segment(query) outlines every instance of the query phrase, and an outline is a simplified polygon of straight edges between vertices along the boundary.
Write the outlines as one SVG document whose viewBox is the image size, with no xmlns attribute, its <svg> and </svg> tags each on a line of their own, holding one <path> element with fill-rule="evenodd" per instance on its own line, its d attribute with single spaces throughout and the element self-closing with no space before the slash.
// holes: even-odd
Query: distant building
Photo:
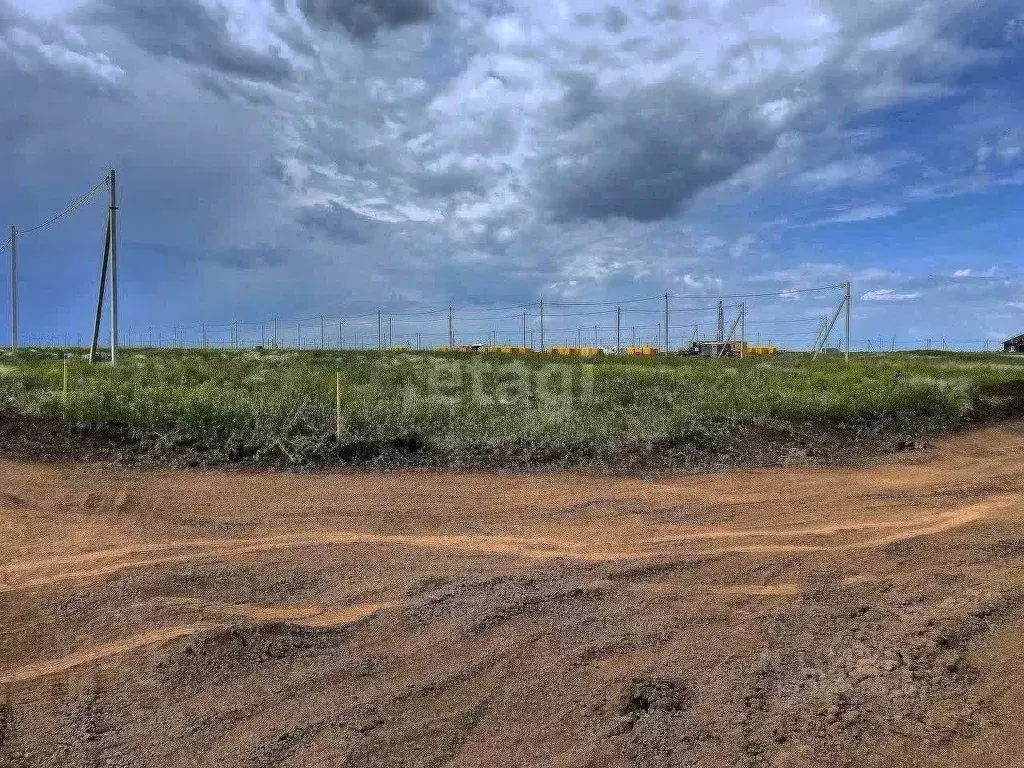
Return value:
<svg viewBox="0 0 1024 768">
<path fill-rule="evenodd" d="M 1024 334 L 1021 334 L 1005 341 L 1003 345 L 1004 349 L 1004 352 L 1024 352 Z"/>
</svg>

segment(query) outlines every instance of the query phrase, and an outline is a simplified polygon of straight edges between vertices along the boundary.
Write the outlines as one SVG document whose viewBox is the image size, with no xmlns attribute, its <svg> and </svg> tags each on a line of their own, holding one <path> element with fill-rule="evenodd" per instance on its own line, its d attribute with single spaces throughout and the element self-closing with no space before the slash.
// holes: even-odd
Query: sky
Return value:
<svg viewBox="0 0 1024 768">
<path fill-rule="evenodd" d="M 1024 8 L 1007 0 L 634 0 L 617 4 L 570 0 L 0 0 L 0 223 L 26 230 L 65 208 L 115 167 L 118 180 L 121 330 L 167 336 L 174 324 L 226 338 L 230 323 L 280 320 L 287 329 L 322 315 L 375 336 L 375 311 L 395 315 L 399 335 L 423 331 L 424 343 L 448 339 L 440 315 L 399 315 L 457 306 L 463 336 L 495 326 L 502 338 L 521 334 L 518 306 L 545 299 L 551 339 L 612 328 L 611 303 L 671 293 L 673 339 L 712 321 L 719 295 L 766 294 L 745 299 L 750 335 L 807 341 L 842 293 L 791 291 L 852 282 L 854 345 L 904 340 L 997 341 L 1024 331 L 1024 217 Z M 18 239 L 21 336 L 27 340 L 88 335 L 96 292 L 106 201 L 103 189 L 68 217 Z M 626 303 L 624 327 L 653 331 L 662 303 Z"/>
</svg>

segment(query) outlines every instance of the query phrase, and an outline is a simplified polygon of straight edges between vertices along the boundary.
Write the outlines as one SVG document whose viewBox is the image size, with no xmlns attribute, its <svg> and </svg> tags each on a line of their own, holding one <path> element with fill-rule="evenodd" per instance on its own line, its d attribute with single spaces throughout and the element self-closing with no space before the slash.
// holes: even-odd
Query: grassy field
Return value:
<svg viewBox="0 0 1024 768">
<path fill-rule="evenodd" d="M 16 359 L 0 356 L 0 410 L 68 422 L 117 424 L 143 447 L 159 444 L 190 463 L 447 465 L 682 466 L 773 463 L 794 453 L 826 460 L 847 441 L 891 440 L 941 431 L 999 412 L 998 391 L 1024 376 L 1024 357 L 936 352 L 855 355 L 848 366 L 840 357 L 815 359 L 793 353 L 765 359 L 637 358 L 568 359 L 536 354 L 513 358 L 498 354 L 144 349 L 124 351 L 119 366 L 88 365 L 80 349 L 68 353 L 68 393 L 63 390 L 63 351 L 23 350 Z M 341 374 L 341 433 L 337 436 L 335 392 L 337 372 Z"/>
</svg>

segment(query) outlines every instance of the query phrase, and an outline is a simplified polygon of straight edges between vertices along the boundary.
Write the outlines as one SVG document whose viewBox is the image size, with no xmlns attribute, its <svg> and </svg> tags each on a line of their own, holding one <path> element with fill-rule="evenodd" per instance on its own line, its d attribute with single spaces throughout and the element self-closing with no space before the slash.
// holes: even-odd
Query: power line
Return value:
<svg viewBox="0 0 1024 768">
<path fill-rule="evenodd" d="M 31 234 L 47 227 L 55 223 L 61 219 L 69 215 L 86 202 L 100 189 L 108 183 L 110 177 L 106 176 L 98 182 L 86 193 L 72 202 L 61 212 L 38 224 L 28 228 L 16 230 L 19 235 Z"/>
<path fill-rule="evenodd" d="M 780 298 L 795 294 L 801 294 L 826 291 L 846 287 L 845 283 L 802 289 L 783 289 L 774 291 L 742 294 L 722 294 L 717 297 L 723 299 L 732 298 L 749 298 L 770 297 L 774 296 Z M 676 299 L 686 299 L 690 300 L 714 298 L 705 294 L 688 296 L 684 295 L 678 295 L 669 293 L 669 297 Z"/>
</svg>

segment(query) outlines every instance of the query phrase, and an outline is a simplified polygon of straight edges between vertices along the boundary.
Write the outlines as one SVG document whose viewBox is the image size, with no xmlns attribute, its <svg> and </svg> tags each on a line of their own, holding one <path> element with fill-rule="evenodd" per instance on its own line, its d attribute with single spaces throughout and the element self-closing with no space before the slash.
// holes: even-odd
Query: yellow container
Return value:
<svg viewBox="0 0 1024 768">
<path fill-rule="evenodd" d="M 655 356 L 661 354 L 657 347 L 647 346 L 627 346 L 625 349 L 625 354 L 637 356 Z"/>
</svg>

